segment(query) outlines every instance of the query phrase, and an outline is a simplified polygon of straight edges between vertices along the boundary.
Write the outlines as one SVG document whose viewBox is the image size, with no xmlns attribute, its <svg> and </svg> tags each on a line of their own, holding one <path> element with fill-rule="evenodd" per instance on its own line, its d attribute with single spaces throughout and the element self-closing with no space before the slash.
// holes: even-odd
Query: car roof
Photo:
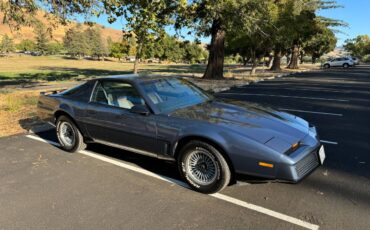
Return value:
<svg viewBox="0 0 370 230">
<path fill-rule="evenodd" d="M 94 80 L 123 80 L 131 82 L 143 82 L 151 80 L 161 79 L 170 78 L 174 78 L 175 76 L 157 75 L 148 75 L 130 74 L 125 74 L 121 75 L 114 75 L 103 77 Z"/>
</svg>

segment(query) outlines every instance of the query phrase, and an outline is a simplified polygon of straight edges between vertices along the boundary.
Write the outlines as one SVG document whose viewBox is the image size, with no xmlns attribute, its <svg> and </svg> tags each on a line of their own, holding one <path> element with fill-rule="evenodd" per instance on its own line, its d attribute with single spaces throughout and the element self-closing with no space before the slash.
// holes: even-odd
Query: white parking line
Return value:
<svg viewBox="0 0 370 230">
<path fill-rule="evenodd" d="M 239 95 L 256 96 L 273 97 L 291 98 L 300 99 L 317 100 L 331 101 L 344 102 L 349 102 L 349 100 L 339 99 L 320 98 L 318 97 L 307 97 L 295 96 L 281 95 L 265 94 L 261 94 L 243 93 L 219 93 L 222 95 Z"/>
<path fill-rule="evenodd" d="M 319 226 L 284 214 L 253 204 L 225 195 L 218 193 L 210 194 L 210 196 L 226 202 L 234 204 L 238 206 L 242 207 L 276 218 L 308 229 L 315 230 L 319 229 Z M 125 163 L 121 161 L 117 160 L 98 154 L 94 153 L 84 150 L 78 152 L 78 153 L 88 156 L 111 164 L 145 175 L 155 178 L 187 188 L 190 187 L 185 183 L 176 179 L 170 178 L 162 175 L 156 174 L 150 171 Z M 26 135 L 26 137 L 39 141 L 57 146 L 60 146 L 60 144 L 52 141 L 46 140 L 42 138 L 31 135 Z"/>
<path fill-rule="evenodd" d="M 278 110 L 284 111 L 297 112 L 306 113 L 315 114 L 324 115 L 337 116 L 342 117 L 343 115 L 344 114 L 328 113 L 324 112 L 310 111 L 302 110 L 290 109 L 282 108 L 278 108 Z"/>
<path fill-rule="evenodd" d="M 334 145 L 338 145 L 338 142 L 329 141 L 325 140 L 320 140 L 321 143 Z"/>
<path fill-rule="evenodd" d="M 44 139 L 36 136 L 31 135 L 27 135 L 25 136 L 31 139 L 32 139 L 46 143 L 48 143 L 52 145 L 60 147 L 60 144 L 56 142 Z"/>
<path fill-rule="evenodd" d="M 342 90 L 343 91 L 338 90 L 320 89 L 311 89 L 293 88 L 284 88 L 278 87 L 280 88 L 274 87 L 267 87 L 258 85 L 254 86 L 255 85 L 251 85 L 247 86 L 243 86 L 237 87 L 235 88 L 246 89 L 255 89 L 264 90 L 273 89 L 271 90 L 277 89 L 281 90 L 298 91 L 308 91 L 312 92 L 313 91 L 318 92 L 322 92 L 339 93 L 349 93 L 349 92 Z"/>
</svg>

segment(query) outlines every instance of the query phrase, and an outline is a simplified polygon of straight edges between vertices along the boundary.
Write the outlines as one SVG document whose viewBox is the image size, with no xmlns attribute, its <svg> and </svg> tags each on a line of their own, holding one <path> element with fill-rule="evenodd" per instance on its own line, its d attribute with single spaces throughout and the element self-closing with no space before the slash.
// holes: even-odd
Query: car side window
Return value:
<svg viewBox="0 0 370 230">
<path fill-rule="evenodd" d="M 104 88 L 103 88 L 101 83 L 99 82 L 98 82 L 93 93 L 92 100 L 92 101 L 104 104 L 108 104 L 108 101 L 106 93 Z"/>
<path fill-rule="evenodd" d="M 116 81 L 105 81 L 103 82 L 99 82 L 93 94 L 92 101 L 99 103 L 106 104 L 108 105 L 125 109 L 130 109 L 136 105 L 145 105 L 145 101 L 143 99 L 134 87 L 130 84 L 122 82 Z"/>
</svg>

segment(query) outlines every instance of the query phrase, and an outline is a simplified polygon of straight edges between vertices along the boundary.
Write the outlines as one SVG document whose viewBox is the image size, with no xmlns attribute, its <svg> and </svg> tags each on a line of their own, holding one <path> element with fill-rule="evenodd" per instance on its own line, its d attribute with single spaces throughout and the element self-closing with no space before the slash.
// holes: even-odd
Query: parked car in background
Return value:
<svg viewBox="0 0 370 230">
<path fill-rule="evenodd" d="M 135 56 L 127 56 L 126 59 L 126 61 L 131 62 L 135 62 L 136 58 Z"/>
<path fill-rule="evenodd" d="M 315 127 L 299 117 L 248 102 L 216 98 L 184 79 L 159 76 L 144 77 L 144 76 L 129 75 L 127 76 L 115 76 L 91 80 L 84 84 L 69 90 L 50 94 L 42 93 L 38 102 L 39 116 L 44 120 L 54 122 L 57 134 L 62 149 L 71 152 L 76 152 L 86 147 L 86 143 L 98 143 L 165 160 L 174 161 L 177 165 L 182 176 L 194 190 L 204 193 L 216 193 L 232 183 L 237 173 L 292 182 L 299 182 L 322 164 L 325 159 L 324 149 L 320 142 Z"/>
<path fill-rule="evenodd" d="M 160 63 L 160 60 L 157 58 L 149 58 L 151 59 L 147 59 L 146 62 L 149 63 Z"/>
<path fill-rule="evenodd" d="M 347 68 L 351 67 L 355 65 L 353 60 L 351 59 L 353 58 L 345 57 L 340 57 L 342 58 L 338 58 L 332 59 L 324 63 L 323 66 L 324 68 L 339 67 Z"/>
<path fill-rule="evenodd" d="M 355 57 L 352 57 L 352 58 L 354 65 L 359 65 L 359 59 Z"/>
</svg>

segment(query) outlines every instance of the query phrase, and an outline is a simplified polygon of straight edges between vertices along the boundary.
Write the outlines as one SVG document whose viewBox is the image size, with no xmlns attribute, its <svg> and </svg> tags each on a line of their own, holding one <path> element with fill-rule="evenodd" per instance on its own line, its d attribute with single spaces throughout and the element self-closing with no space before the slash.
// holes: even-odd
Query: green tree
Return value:
<svg viewBox="0 0 370 230">
<path fill-rule="evenodd" d="M 65 48 L 68 53 L 69 54 L 74 57 L 81 57 L 85 55 L 89 52 L 89 46 L 85 34 L 81 25 L 77 25 L 76 27 L 70 28 L 70 29 L 66 31 L 65 36 L 63 40 L 63 43 Z"/>
<path fill-rule="evenodd" d="M 250 73 L 251 75 L 255 74 L 258 63 L 259 60 L 269 54 L 271 50 L 271 45 L 270 40 L 266 39 L 266 35 L 257 32 L 252 34 L 247 33 L 245 34 L 241 33 L 230 35 L 232 36 L 227 36 L 226 41 L 226 54 L 239 55 L 242 57 L 245 66 L 247 61 L 251 60 L 252 64 L 251 72 Z"/>
<path fill-rule="evenodd" d="M 370 37 L 367 35 L 360 35 L 356 37 L 357 38 L 346 40 L 345 43 L 344 48 L 348 51 L 353 55 L 362 59 L 367 55 L 370 55 Z"/>
<path fill-rule="evenodd" d="M 35 45 L 36 50 L 42 54 L 46 54 L 47 52 L 47 46 L 49 41 L 50 35 L 50 34 L 45 28 L 43 25 L 44 24 L 40 24 L 36 27 L 35 27 L 34 31 L 36 38 L 36 47 Z"/>
<path fill-rule="evenodd" d="M 137 45 L 135 37 L 133 36 L 126 35 L 125 37 L 126 37 L 128 42 L 129 48 L 128 55 L 131 56 L 136 56 L 136 51 Z"/>
<path fill-rule="evenodd" d="M 19 29 L 22 25 L 31 26 L 35 26 L 37 27 L 40 22 L 36 14 L 40 12 L 46 12 L 45 17 L 55 20 L 49 20 L 48 26 L 52 29 L 55 25 L 55 23 L 60 23 L 65 24 L 69 21 L 69 17 L 77 14 L 81 14 L 87 16 L 94 15 L 98 15 L 101 10 L 101 1 L 95 0 L 85 1 L 87 0 L 57 0 L 59 1 L 51 0 L 18 0 L 14 1 L 6 0 L 2 0 L 0 3 L 0 19 L 3 23 L 8 25 L 12 28 Z"/>
<path fill-rule="evenodd" d="M 302 49 L 303 49 L 305 54 L 311 55 L 312 59 L 312 63 L 315 64 L 317 59 L 318 59 L 323 55 L 332 51 L 335 49 L 337 43 L 337 39 L 333 31 L 323 25 L 319 26 L 318 25 L 316 36 L 315 34 L 312 38 L 307 41 L 303 43 Z"/>
<path fill-rule="evenodd" d="M 186 41 L 182 43 L 182 45 L 184 50 L 184 54 L 183 59 L 184 60 L 192 64 L 197 63 L 199 63 L 204 60 L 207 56 L 207 52 L 198 44 L 194 42 L 190 42 Z"/>
<path fill-rule="evenodd" d="M 283 55 L 290 54 L 290 61 L 288 67 L 294 69 L 298 68 L 298 62 L 302 44 L 316 34 L 315 26 L 318 22 L 322 22 L 327 26 L 334 26 L 343 25 L 342 22 L 317 16 L 317 12 L 320 10 L 334 8 L 338 7 L 336 1 L 318 0 L 271 0 L 269 7 L 270 12 L 269 23 L 274 26 L 267 32 L 273 41 L 274 47 L 274 60 L 271 70 L 281 70 L 281 58 Z"/>
<path fill-rule="evenodd" d="M 103 1 L 106 13 L 109 15 L 109 22 L 113 22 L 117 20 L 117 18 L 124 17 L 127 22 L 124 29 L 126 35 L 131 36 L 136 39 L 136 58 L 134 66 L 134 73 L 138 72 L 139 59 L 142 58 L 143 45 L 153 41 L 158 37 L 161 37 L 164 33 L 164 27 L 171 23 L 172 17 L 177 7 L 178 1 L 168 0 L 145 1 L 139 0 L 130 0 L 126 1 L 122 0 L 105 0 Z"/>
<path fill-rule="evenodd" d="M 20 42 L 20 43 L 16 45 L 17 49 L 23 51 L 34 51 L 36 46 L 35 42 L 29 39 L 25 39 Z"/>
<path fill-rule="evenodd" d="M 154 48 L 154 52 L 156 53 L 154 56 L 162 60 L 167 60 L 173 62 L 180 62 L 183 60 L 184 54 L 184 50 L 181 46 L 181 42 L 175 38 L 171 36 L 165 34 L 162 38 L 158 39 Z"/>
<path fill-rule="evenodd" d="M 209 46 L 209 52 L 208 63 L 204 78 L 215 79 L 223 78 L 223 73 L 225 50 L 224 51 L 225 37 L 228 32 L 236 26 L 243 25 L 243 28 L 249 30 L 247 31 L 258 29 L 261 19 L 259 16 L 255 17 L 265 6 L 265 1 L 255 0 L 222 0 L 218 1 L 204 0 L 194 0 L 190 1 L 180 1 L 185 3 L 184 4 L 180 4 L 179 13 L 175 27 L 180 28 L 185 26 L 193 29 L 197 36 L 211 36 L 211 42 Z"/>
<path fill-rule="evenodd" d="M 84 33 L 85 38 L 88 44 L 88 54 L 95 57 L 98 57 L 98 60 L 100 60 L 100 58 L 105 56 L 108 53 L 107 48 L 103 41 L 100 28 L 95 27 L 90 27 L 86 29 Z"/>
<path fill-rule="evenodd" d="M 51 42 L 47 44 L 46 49 L 47 54 L 52 55 L 60 54 L 63 51 L 64 47 L 62 43 L 56 42 Z"/>
<path fill-rule="evenodd" d="M 107 50 L 110 51 L 113 43 L 114 43 L 112 37 L 110 36 L 108 36 L 106 42 L 107 46 Z"/>
<path fill-rule="evenodd" d="M 0 45 L 0 51 L 4 53 L 8 53 L 14 51 L 14 45 L 13 41 L 9 36 L 5 34 L 2 38 Z"/>
<path fill-rule="evenodd" d="M 124 56 L 128 54 L 129 50 L 129 45 L 127 41 L 125 40 L 120 41 L 122 42 L 112 42 L 110 48 L 110 56 L 116 58 L 120 59 L 118 60 L 120 61 Z"/>
</svg>

